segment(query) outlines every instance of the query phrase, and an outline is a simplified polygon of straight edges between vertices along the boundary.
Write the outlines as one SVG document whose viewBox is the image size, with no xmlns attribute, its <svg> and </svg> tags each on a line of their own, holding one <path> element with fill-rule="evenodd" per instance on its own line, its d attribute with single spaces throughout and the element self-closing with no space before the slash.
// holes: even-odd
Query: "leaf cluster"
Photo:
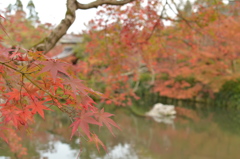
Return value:
<svg viewBox="0 0 240 159">
<path fill-rule="evenodd" d="M 88 139 L 96 144 L 98 149 L 99 144 L 106 150 L 104 145 L 94 132 L 90 129 L 89 124 L 101 126 L 105 126 L 113 133 L 111 126 L 119 128 L 115 122 L 109 118 L 113 115 L 105 112 L 104 109 L 99 110 L 95 105 L 95 103 L 89 95 L 97 96 L 101 96 L 101 93 L 97 92 L 86 86 L 83 81 L 77 78 L 76 72 L 74 72 L 73 66 L 60 60 L 48 58 L 42 52 L 25 49 L 19 46 L 17 48 L 9 49 L 1 45 L 0 50 L 0 122 L 1 132 L 0 137 L 10 145 L 11 145 L 11 138 L 16 138 L 8 132 L 13 130 L 16 134 L 19 130 L 28 131 L 29 126 L 35 122 L 34 117 L 39 114 L 44 119 L 44 111 L 53 111 L 54 109 L 58 109 L 63 113 L 67 114 L 73 122 L 71 126 L 72 128 L 72 133 L 71 137 L 79 131 L 78 135 L 82 137 L 86 135 Z M 22 155 L 26 155 L 25 150 Z"/>
</svg>

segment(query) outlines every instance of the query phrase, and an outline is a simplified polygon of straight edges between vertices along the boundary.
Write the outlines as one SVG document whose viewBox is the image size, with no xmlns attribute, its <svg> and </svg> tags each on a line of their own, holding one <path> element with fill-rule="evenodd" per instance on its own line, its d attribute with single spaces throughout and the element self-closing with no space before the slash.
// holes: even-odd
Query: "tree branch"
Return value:
<svg viewBox="0 0 240 159">
<path fill-rule="evenodd" d="M 52 31 L 50 35 L 37 44 L 32 48 L 34 48 L 39 51 L 44 51 L 45 54 L 53 48 L 63 35 L 65 35 L 70 26 L 72 25 L 75 20 L 76 16 L 75 10 L 76 11 L 77 9 L 76 0 L 67 0 L 67 5 L 66 3 L 67 9 L 65 16 L 65 17 L 56 28 Z"/>
<path fill-rule="evenodd" d="M 38 51 L 43 51 L 44 53 L 45 54 L 53 48 L 63 35 L 65 35 L 67 31 L 74 22 L 76 17 L 76 13 L 75 13 L 77 9 L 83 9 L 96 8 L 104 4 L 113 5 L 123 5 L 131 2 L 136 0 L 97 0 L 88 4 L 82 4 L 78 2 L 76 1 L 78 0 L 67 0 L 67 10 L 65 16 L 65 17 L 56 28 L 52 31 L 50 35 L 44 39 L 34 46 L 32 48 Z"/>
<path fill-rule="evenodd" d="M 97 7 L 105 4 L 110 5 L 123 5 L 134 1 L 136 0 L 96 0 L 96 1 L 86 4 L 84 4 L 77 2 L 77 5 L 78 9 L 82 9 L 85 10 L 83 9 L 97 8 Z"/>
</svg>

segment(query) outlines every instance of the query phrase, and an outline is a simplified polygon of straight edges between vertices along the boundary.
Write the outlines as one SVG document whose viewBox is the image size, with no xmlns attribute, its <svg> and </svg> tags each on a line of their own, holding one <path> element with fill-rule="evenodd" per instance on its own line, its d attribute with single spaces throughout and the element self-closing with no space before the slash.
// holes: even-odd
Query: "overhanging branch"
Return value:
<svg viewBox="0 0 240 159">
<path fill-rule="evenodd" d="M 105 4 L 110 5 L 123 5 L 134 1 L 136 0 L 96 0 L 96 1 L 86 4 L 84 4 L 77 2 L 77 5 L 78 9 L 82 9 L 85 10 L 83 9 L 97 8 L 97 7 Z"/>
<path fill-rule="evenodd" d="M 63 19 L 62 20 L 58 26 L 54 29 L 53 30 L 49 36 L 48 36 L 36 45 L 35 44 L 34 48 L 39 51 L 44 51 L 45 54 L 53 48 L 63 35 L 65 35 L 70 26 L 72 25 L 75 20 L 76 16 L 75 10 L 76 11 L 77 9 L 76 0 L 67 0 L 67 5 L 66 3 L 67 8 L 66 15 L 65 13 L 65 18 Z"/>
<path fill-rule="evenodd" d="M 52 31 L 50 35 L 46 37 L 46 38 L 34 46 L 32 48 L 40 51 L 44 51 L 45 54 L 53 48 L 63 35 L 65 35 L 67 31 L 74 22 L 76 17 L 76 10 L 81 9 L 85 9 L 96 8 L 104 4 L 111 5 L 123 5 L 134 1 L 136 0 L 97 0 L 93 2 L 86 4 L 82 4 L 78 2 L 76 1 L 78 0 L 67 0 L 67 10 L 65 16 L 65 17 L 56 28 Z"/>
</svg>

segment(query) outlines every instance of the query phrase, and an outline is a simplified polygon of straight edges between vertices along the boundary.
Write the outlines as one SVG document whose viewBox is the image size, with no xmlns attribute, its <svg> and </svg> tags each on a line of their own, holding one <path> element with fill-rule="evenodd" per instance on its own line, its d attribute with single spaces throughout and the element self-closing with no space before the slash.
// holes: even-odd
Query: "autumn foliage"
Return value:
<svg viewBox="0 0 240 159">
<path fill-rule="evenodd" d="M 239 78 L 239 33 L 239 17 L 238 8 L 240 4 L 236 2 L 234 6 L 224 4 L 220 1 L 198 1 L 192 4 L 190 9 L 182 9 L 173 3 L 170 5 L 175 13 L 175 17 L 166 15 L 165 11 L 159 12 L 159 8 L 169 7 L 169 4 L 159 1 L 149 0 L 147 4 L 138 1 L 123 7 L 115 7 L 107 6 L 100 11 L 97 17 L 90 22 L 91 29 L 87 33 L 90 39 L 86 46 L 86 51 L 89 55 L 88 62 L 80 61 L 79 64 L 85 64 L 88 75 L 92 75 L 106 85 L 103 91 L 107 97 L 113 97 L 111 101 L 107 100 L 106 103 L 114 103 L 120 105 L 131 105 L 132 96 L 137 99 L 136 93 L 143 87 L 153 92 L 157 92 L 162 96 L 180 99 L 190 99 L 203 96 L 214 97 L 214 93 L 218 92 L 225 82 Z M 165 21 L 171 22 L 171 25 L 167 25 Z M 107 16 L 107 19 L 102 18 Z"/>
<path fill-rule="evenodd" d="M 5 48 L 2 44 L 0 47 L 0 88 L 1 92 L 0 97 L 0 129 L 1 127 L 0 137 L 11 146 L 13 144 L 12 139 L 13 138 L 17 139 L 17 130 L 28 130 L 30 125 L 34 123 L 36 115 L 40 115 L 44 120 L 44 111 L 53 111 L 58 109 L 69 116 L 73 122 L 70 127 L 72 128 L 72 132 L 71 139 L 76 133 L 80 136 L 87 136 L 89 141 L 94 141 L 98 147 L 98 143 L 106 149 L 102 142 L 98 138 L 95 132 L 92 131 L 89 125 L 105 126 L 113 133 L 111 126 L 119 128 L 115 122 L 109 118 L 112 114 L 104 112 L 104 108 L 100 110 L 94 106 L 95 103 L 89 95 L 101 97 L 101 93 L 95 91 L 85 86 L 83 81 L 78 78 L 75 69 L 72 65 L 59 60 L 46 57 L 42 52 L 24 49 L 23 47 L 18 46 L 14 49 Z M 19 146 L 17 150 L 13 150 L 20 156 L 26 154 L 26 150 Z M 4 24 L 1 23 L 2 29 L 5 34 L 9 36 L 4 27 Z"/>
<path fill-rule="evenodd" d="M 216 0 L 212 1 L 199 0 L 189 6 L 179 7 L 173 2 L 169 3 L 155 0 L 138 0 L 123 6 L 103 6 L 96 18 L 89 22 L 90 29 L 85 32 L 85 41 L 81 46 L 81 55 L 75 55 L 80 59 L 75 66 L 60 60 L 47 57 L 44 53 L 30 48 L 52 30 L 49 24 L 35 26 L 24 18 L 26 13 L 20 11 L 16 14 L 6 14 L 5 19 L 2 15 L 0 24 L 1 32 L 0 39 L 6 43 L 0 45 L 0 124 L 0 137 L 11 146 L 11 136 L 16 136 L 19 130 L 28 130 L 30 125 L 35 122 L 34 118 L 37 114 L 44 119 L 45 112 L 58 110 L 67 114 L 72 121 L 70 127 L 72 131 L 71 138 L 75 135 L 86 136 L 89 141 L 95 143 L 98 149 L 100 144 L 106 150 L 105 146 L 89 125 L 106 126 L 113 135 L 112 127 L 120 128 L 110 117 L 114 115 L 96 107 L 94 101 L 91 97 L 97 98 L 105 103 L 125 106 L 132 104 L 132 100 L 139 99 L 138 93 L 141 89 L 156 92 L 163 96 L 180 99 L 188 99 L 206 95 L 212 97 L 223 85 L 227 81 L 239 78 L 239 38 L 240 18 L 236 8 Z M 12 149 L 20 155 L 26 155 L 26 150 L 18 143 L 21 139 L 17 138 L 16 144 L 20 149 Z M 168 9 L 175 13 L 175 17 L 166 15 Z M 86 82 L 100 91 L 99 92 L 87 87 Z M 16 22 L 18 29 L 12 23 Z M 12 49 L 10 45 L 16 45 Z M 171 24 L 167 26 L 166 21 Z"/>
<path fill-rule="evenodd" d="M 36 44 L 37 43 L 50 33 L 52 26 L 51 24 L 41 24 L 40 21 L 33 22 L 33 21 L 26 19 L 26 14 L 23 10 L 19 10 L 12 14 L 11 14 L 7 12 L 3 12 L 2 14 L 6 20 L 1 22 L 2 28 L 3 26 L 5 30 L 8 34 L 8 36 L 7 36 L 3 34 L 1 36 L 4 40 L 5 45 L 9 45 L 11 46 L 16 45 L 20 45 L 25 48 L 29 48 Z M 2 29 L 1 32 L 2 34 Z"/>
</svg>

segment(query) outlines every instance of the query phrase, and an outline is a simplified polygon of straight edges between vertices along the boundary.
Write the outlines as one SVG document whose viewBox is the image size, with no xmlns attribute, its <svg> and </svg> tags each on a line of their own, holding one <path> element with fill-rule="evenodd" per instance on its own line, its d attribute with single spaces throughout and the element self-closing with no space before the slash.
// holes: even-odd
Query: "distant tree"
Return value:
<svg viewBox="0 0 240 159">
<path fill-rule="evenodd" d="M 32 0 L 30 0 L 27 6 L 27 7 L 29 11 L 29 15 L 28 19 L 35 21 L 38 21 L 39 19 L 38 14 L 35 9 L 35 6 Z"/>
<path fill-rule="evenodd" d="M 23 11 L 23 5 L 21 1 L 22 0 L 16 0 L 16 2 L 13 7 L 15 11 Z"/>
</svg>

